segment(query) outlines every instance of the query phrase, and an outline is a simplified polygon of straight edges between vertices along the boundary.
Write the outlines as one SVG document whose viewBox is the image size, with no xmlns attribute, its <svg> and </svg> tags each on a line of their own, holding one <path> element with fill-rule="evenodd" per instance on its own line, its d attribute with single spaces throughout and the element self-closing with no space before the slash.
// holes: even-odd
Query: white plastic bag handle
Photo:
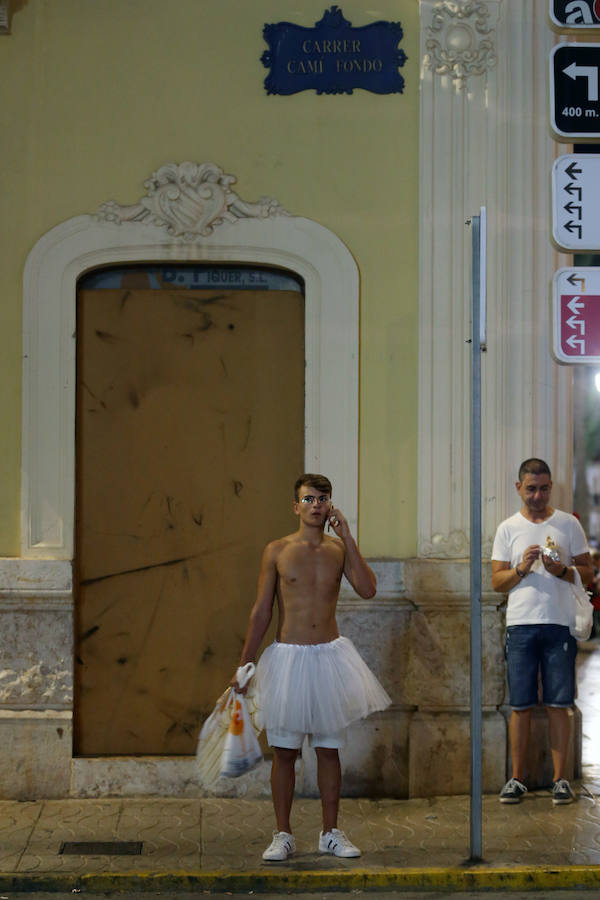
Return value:
<svg viewBox="0 0 600 900">
<path fill-rule="evenodd" d="M 236 680 L 239 688 L 242 689 L 248 682 L 255 672 L 255 663 L 249 662 L 242 666 L 239 667 L 236 672 Z"/>
</svg>

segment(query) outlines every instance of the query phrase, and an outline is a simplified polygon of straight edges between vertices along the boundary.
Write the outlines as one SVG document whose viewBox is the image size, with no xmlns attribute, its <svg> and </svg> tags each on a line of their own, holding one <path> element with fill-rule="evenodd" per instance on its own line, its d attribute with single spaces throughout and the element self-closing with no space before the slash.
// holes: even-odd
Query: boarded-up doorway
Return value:
<svg viewBox="0 0 600 900">
<path fill-rule="evenodd" d="M 133 286 L 99 290 L 82 287 L 78 293 L 76 571 L 77 592 L 75 750 L 77 755 L 193 754 L 200 726 L 229 680 L 239 656 L 264 543 L 297 527 L 291 510 L 293 482 L 304 465 L 304 299 L 299 290 L 176 289 L 176 281 L 168 289 L 152 290 Z M 141 283 L 135 271 L 127 283 Z"/>
</svg>

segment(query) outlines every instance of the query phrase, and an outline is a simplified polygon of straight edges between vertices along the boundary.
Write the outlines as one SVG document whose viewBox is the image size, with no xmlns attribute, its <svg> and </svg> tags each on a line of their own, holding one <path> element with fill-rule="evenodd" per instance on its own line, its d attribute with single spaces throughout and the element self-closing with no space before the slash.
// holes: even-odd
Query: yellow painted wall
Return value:
<svg viewBox="0 0 600 900">
<path fill-rule="evenodd" d="M 22 270 L 29 251 L 46 231 L 68 218 L 94 210 L 108 198 L 131 204 L 143 194 L 143 181 L 164 162 L 211 161 L 237 176 L 239 196 L 250 201 L 268 193 L 293 213 L 312 218 L 338 234 L 355 256 L 361 276 L 360 537 L 363 553 L 374 556 L 412 556 L 416 551 L 417 409 L 418 0 L 379 0 L 375 5 L 348 0 L 339 6 L 355 27 L 381 19 L 401 22 L 405 33 L 401 46 L 407 54 L 405 94 L 380 96 L 358 90 L 351 96 L 319 96 L 309 91 L 288 97 L 266 96 L 261 55 L 267 47 L 262 38 L 263 23 L 285 21 L 312 27 L 328 6 L 321 0 L 251 0 L 16 0 L 11 35 L 0 37 L 0 120 L 2 140 L 0 175 L 0 465 L 0 555 L 19 554 L 19 500 L 21 321 Z"/>
</svg>

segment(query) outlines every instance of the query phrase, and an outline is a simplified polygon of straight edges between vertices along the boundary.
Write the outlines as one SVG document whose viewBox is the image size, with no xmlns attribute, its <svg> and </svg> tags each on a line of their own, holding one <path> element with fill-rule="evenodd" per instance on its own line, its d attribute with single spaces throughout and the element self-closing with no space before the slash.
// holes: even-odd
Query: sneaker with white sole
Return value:
<svg viewBox="0 0 600 900">
<path fill-rule="evenodd" d="M 338 857 L 351 858 L 360 856 L 361 852 L 357 847 L 352 844 L 343 831 L 334 828 L 325 833 L 320 832 L 318 852 L 332 854 Z"/>
<path fill-rule="evenodd" d="M 295 839 L 291 833 L 283 832 L 273 832 L 273 838 L 271 843 L 267 849 L 263 852 L 262 857 L 264 861 L 281 861 L 285 860 L 295 852 L 296 848 Z"/>
<path fill-rule="evenodd" d="M 501 803 L 514 804 L 521 802 L 522 797 L 527 791 L 526 786 L 516 778 L 511 778 L 504 786 L 500 793 L 499 800 Z"/>
<path fill-rule="evenodd" d="M 552 801 L 554 805 L 563 805 L 572 803 L 576 799 L 575 794 L 567 780 L 563 778 L 555 782 L 552 789 Z"/>
</svg>

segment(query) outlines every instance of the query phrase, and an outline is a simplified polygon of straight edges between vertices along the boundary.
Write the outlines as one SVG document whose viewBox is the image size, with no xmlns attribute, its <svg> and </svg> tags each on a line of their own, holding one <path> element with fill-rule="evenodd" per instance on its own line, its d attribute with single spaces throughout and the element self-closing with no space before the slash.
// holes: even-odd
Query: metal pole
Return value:
<svg viewBox="0 0 600 900">
<path fill-rule="evenodd" d="M 485 326 L 482 322 L 481 312 L 485 291 L 485 209 L 481 208 L 482 215 L 472 217 L 472 329 L 471 340 L 472 364 L 471 421 L 470 573 L 471 615 L 470 641 L 471 713 L 470 722 L 471 756 L 470 861 L 475 862 L 482 859 L 482 671 L 481 564 L 481 352 L 485 339 Z"/>
</svg>

